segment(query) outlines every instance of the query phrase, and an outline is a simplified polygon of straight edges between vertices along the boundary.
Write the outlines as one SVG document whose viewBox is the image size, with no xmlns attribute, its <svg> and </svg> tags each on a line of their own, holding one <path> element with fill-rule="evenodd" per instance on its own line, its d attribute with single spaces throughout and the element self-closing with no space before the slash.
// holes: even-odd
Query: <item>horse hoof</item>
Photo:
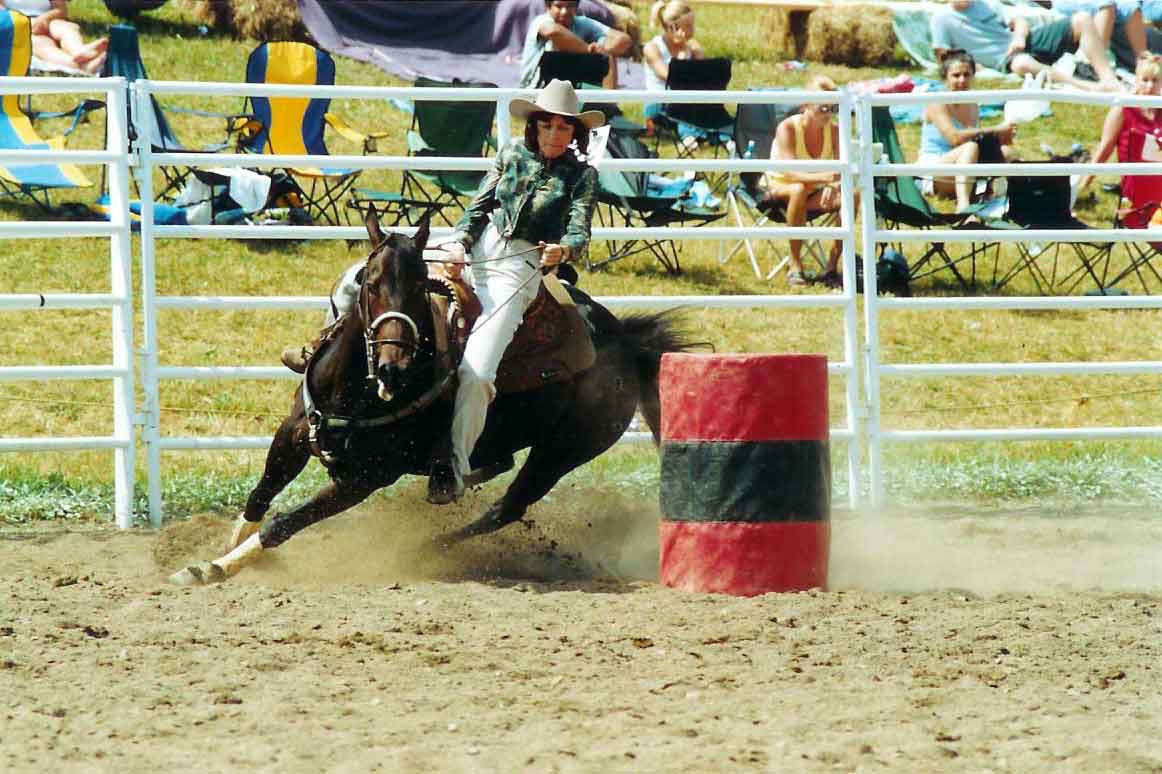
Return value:
<svg viewBox="0 0 1162 774">
<path fill-rule="evenodd" d="M 168 581 L 175 585 L 185 587 L 204 586 L 225 581 L 227 577 L 225 572 L 217 565 L 210 562 L 204 562 L 197 565 L 191 565 L 171 575 Z"/>
<path fill-rule="evenodd" d="M 240 545 L 251 536 L 259 531 L 261 527 L 261 521 L 255 522 L 249 521 L 242 517 L 238 517 L 234 523 L 230 537 L 224 548 L 224 553 L 229 553 Z"/>
</svg>

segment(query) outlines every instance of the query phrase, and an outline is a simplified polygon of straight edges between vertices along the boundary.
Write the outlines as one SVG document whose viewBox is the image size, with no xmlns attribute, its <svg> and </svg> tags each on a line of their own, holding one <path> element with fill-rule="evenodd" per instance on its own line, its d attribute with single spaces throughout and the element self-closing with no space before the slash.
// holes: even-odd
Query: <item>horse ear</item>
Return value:
<svg viewBox="0 0 1162 774">
<path fill-rule="evenodd" d="M 385 236 L 380 227 L 377 213 L 375 209 L 374 205 L 370 205 L 364 221 L 367 232 L 373 248 L 377 247 L 384 241 Z"/>
<path fill-rule="evenodd" d="M 430 232 L 430 222 L 432 211 L 429 207 L 421 217 L 418 227 L 413 239 L 417 249 L 422 251 L 425 247 L 429 238 Z"/>
</svg>

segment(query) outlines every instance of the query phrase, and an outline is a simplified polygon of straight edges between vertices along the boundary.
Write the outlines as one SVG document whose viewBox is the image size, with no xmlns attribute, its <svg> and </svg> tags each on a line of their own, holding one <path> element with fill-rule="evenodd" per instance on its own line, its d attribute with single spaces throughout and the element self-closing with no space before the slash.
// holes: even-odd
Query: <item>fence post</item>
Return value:
<svg viewBox="0 0 1162 774">
<path fill-rule="evenodd" d="M 864 395 L 865 419 L 863 426 L 868 452 L 868 464 L 870 484 L 869 498 L 872 508 L 882 506 L 883 492 L 882 446 L 880 436 L 878 307 L 876 264 L 876 238 L 875 183 L 872 154 L 872 134 L 871 103 L 861 98 L 857 103 L 857 125 L 862 146 L 860 155 L 861 209 L 864 276 L 865 339 L 864 352 L 864 366 L 865 386 Z"/>
<path fill-rule="evenodd" d="M 106 149 L 118 153 L 117 160 L 109 164 L 108 191 L 112 224 L 117 230 L 110 240 L 111 290 L 116 299 L 112 308 L 113 367 L 124 370 L 124 375 L 113 378 L 114 435 L 127 444 L 114 450 L 115 518 L 120 529 L 132 527 L 135 475 L 133 344 L 133 319 L 131 221 L 129 210 L 129 162 L 126 82 L 121 78 L 109 79 L 106 133 Z"/>
<path fill-rule="evenodd" d="M 140 231 L 141 261 L 142 334 L 141 358 L 144 401 L 142 409 L 143 420 L 142 435 L 145 446 L 147 474 L 147 499 L 150 522 L 155 527 L 161 526 L 162 516 L 159 428 L 160 424 L 159 413 L 160 402 L 157 368 L 156 273 L 154 236 L 152 143 L 157 139 L 152 134 L 154 122 L 146 119 L 152 109 L 148 81 L 138 79 L 133 86 L 135 105 L 134 115 L 138 117 L 136 149 L 138 189 L 140 200 L 141 227 Z"/>
<path fill-rule="evenodd" d="M 843 238 L 843 292 L 846 303 L 844 307 L 844 361 L 850 369 L 845 380 L 845 402 L 847 426 L 851 429 L 852 435 L 847 448 L 848 474 L 848 504 L 853 510 L 859 507 L 861 500 L 861 425 L 857 409 L 859 401 L 859 353 L 856 344 L 858 333 L 856 298 L 856 259 L 854 226 L 855 218 L 854 189 L 859 178 L 852 174 L 851 114 L 855 107 L 850 94 L 844 91 L 839 108 L 839 159 L 846 165 L 841 173 L 840 188 L 841 196 L 840 221 L 845 230 Z"/>
</svg>

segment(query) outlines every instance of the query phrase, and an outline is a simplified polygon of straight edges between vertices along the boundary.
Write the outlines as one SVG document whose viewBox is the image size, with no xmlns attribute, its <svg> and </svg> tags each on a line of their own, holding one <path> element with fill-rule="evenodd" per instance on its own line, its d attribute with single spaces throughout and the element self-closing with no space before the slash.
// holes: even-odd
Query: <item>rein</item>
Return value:
<svg viewBox="0 0 1162 774">
<path fill-rule="evenodd" d="M 512 257 L 524 255 L 535 252 L 539 252 L 541 248 L 539 245 L 524 250 L 510 253 L 492 258 L 479 258 L 474 260 L 454 261 L 447 261 L 440 259 L 423 259 L 424 263 L 443 264 L 465 266 L 502 261 Z M 443 245 L 432 249 L 446 251 Z"/>
</svg>

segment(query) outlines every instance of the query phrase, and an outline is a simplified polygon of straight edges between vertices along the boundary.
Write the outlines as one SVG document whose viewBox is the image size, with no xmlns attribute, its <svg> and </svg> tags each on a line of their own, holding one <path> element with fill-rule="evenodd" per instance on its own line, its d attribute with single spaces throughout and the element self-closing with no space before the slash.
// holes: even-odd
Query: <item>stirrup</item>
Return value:
<svg viewBox="0 0 1162 774">
<path fill-rule="evenodd" d="M 463 494 L 465 490 L 465 485 L 450 462 L 435 462 L 432 466 L 429 476 L 427 502 L 438 505 L 444 505 L 456 502 Z"/>
<path fill-rule="evenodd" d="M 282 351 L 280 358 L 281 363 L 289 369 L 297 373 L 304 374 L 308 364 L 314 354 L 313 350 L 307 346 L 289 346 Z"/>
</svg>

